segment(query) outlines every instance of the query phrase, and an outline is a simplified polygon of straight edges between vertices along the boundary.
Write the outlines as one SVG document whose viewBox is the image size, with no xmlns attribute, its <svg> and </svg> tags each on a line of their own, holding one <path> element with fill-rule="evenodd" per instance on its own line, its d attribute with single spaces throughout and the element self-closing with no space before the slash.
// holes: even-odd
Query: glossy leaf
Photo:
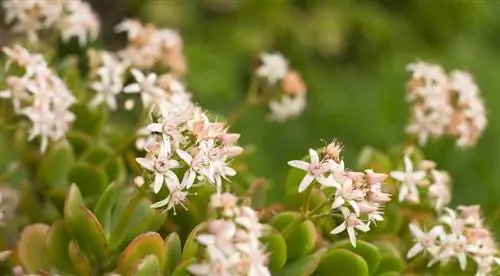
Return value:
<svg viewBox="0 0 500 276">
<path fill-rule="evenodd" d="M 179 264 L 181 260 L 182 248 L 181 241 L 178 234 L 174 232 L 173 232 L 166 237 L 165 242 L 165 257 L 166 255 L 165 265 L 164 269 L 165 273 L 172 273 Z"/>
<path fill-rule="evenodd" d="M 136 264 L 134 266 L 133 272 L 129 275 L 138 276 L 161 276 L 162 274 L 160 267 L 160 265 L 158 259 L 155 255 L 149 255 L 142 259 Z"/>
<path fill-rule="evenodd" d="M 99 221 L 103 227 L 107 240 L 111 232 L 112 226 L 112 211 L 116 201 L 118 192 L 116 183 L 111 183 L 106 189 L 99 198 L 97 202 L 94 210 L 96 217 Z"/>
<path fill-rule="evenodd" d="M 378 268 L 376 274 L 380 274 L 384 272 L 392 271 L 401 272 L 403 269 L 405 263 L 398 249 L 391 242 L 387 241 L 375 241 L 371 243 L 380 249 L 379 250 L 381 256 L 381 260 Z"/>
<path fill-rule="evenodd" d="M 184 247 L 181 258 L 181 261 L 184 262 L 194 257 L 195 257 L 198 252 L 200 246 L 196 239 L 199 234 L 206 230 L 207 224 L 204 222 L 195 227 L 191 232 L 185 242 Z"/>
<path fill-rule="evenodd" d="M 70 183 L 76 183 L 78 186 L 83 196 L 97 195 L 103 192 L 103 191 L 108 184 L 108 179 L 106 174 L 102 168 L 98 167 L 88 163 L 80 162 L 72 166 L 69 172 L 68 177 Z"/>
<path fill-rule="evenodd" d="M 368 242 L 362 240 L 358 240 L 354 248 L 349 240 L 344 240 L 334 243 L 330 248 L 342 248 L 350 251 L 362 257 L 367 264 L 370 274 L 373 274 L 377 269 L 381 259 L 380 253 L 378 248 Z"/>
<path fill-rule="evenodd" d="M 40 184 L 50 188 L 50 186 L 67 187 L 68 185 L 68 181 L 67 176 L 69 171 L 75 160 L 74 154 L 71 145 L 66 141 L 61 141 L 50 150 L 47 155 L 43 158 L 38 171 L 38 179 Z"/>
<path fill-rule="evenodd" d="M 78 276 L 87 276 L 92 275 L 92 271 L 89 260 L 88 259 L 82 251 L 75 241 L 72 240 L 69 244 L 68 248 L 69 256 L 70 259 L 75 270 L 75 274 Z"/>
<path fill-rule="evenodd" d="M 346 249 L 339 248 L 337 249 L 329 250 L 322 258 L 319 265 L 314 273 L 315 276 L 326 276 L 331 275 L 334 270 L 336 275 L 344 275 L 369 276 L 369 270 L 367 264 L 362 257 L 353 252 Z"/>
<path fill-rule="evenodd" d="M 66 229 L 64 221 L 60 220 L 52 224 L 46 236 L 45 242 L 45 246 L 48 258 L 53 265 L 62 271 L 71 273 L 75 271 L 74 270 L 71 260 L 69 256 L 69 245 L 71 238 L 68 233 Z"/>
<path fill-rule="evenodd" d="M 190 258 L 189 260 L 183 261 L 177 266 L 172 274 L 172 276 L 184 276 L 191 275 L 188 271 L 188 266 L 193 263 L 194 263 L 196 259 L 194 258 Z"/>
<path fill-rule="evenodd" d="M 32 273 L 40 269 L 46 269 L 50 267 L 45 247 L 45 239 L 46 235 L 49 230 L 49 226 L 41 223 L 37 223 L 28 226 L 22 231 L 18 247 L 18 251 L 19 257 L 23 265 L 27 271 Z"/>
<path fill-rule="evenodd" d="M 287 256 L 288 260 L 293 260 L 298 259 L 308 254 L 313 251 L 316 243 L 317 238 L 317 234 L 315 226 L 311 221 L 305 221 L 297 227 L 290 235 L 286 240 L 287 248 Z M 301 215 L 296 212 L 289 212 L 284 212 L 277 215 L 270 220 L 269 224 L 275 227 L 277 230 L 282 231 L 293 221 Z"/>
<path fill-rule="evenodd" d="M 106 256 L 107 244 L 103 229 L 99 222 L 91 211 L 85 207 L 81 194 L 77 186 L 74 183 L 70 188 L 67 195 L 64 214 L 68 230 L 73 238 L 90 259 L 104 260 Z"/>
<path fill-rule="evenodd" d="M 77 119 L 73 123 L 72 128 L 82 131 L 95 136 L 99 134 L 105 122 L 105 117 L 103 109 L 91 108 L 85 104 L 81 103 L 82 104 L 74 104 L 71 108 Z"/>
<path fill-rule="evenodd" d="M 149 255 L 154 255 L 158 260 L 159 264 L 162 269 L 165 265 L 166 257 L 164 242 L 160 235 L 158 233 L 151 232 L 145 233 L 135 238 L 126 248 L 121 255 L 117 265 L 117 271 L 123 275 L 129 275 L 133 270 L 133 266 L 142 259 Z"/>
<path fill-rule="evenodd" d="M 326 249 L 321 249 L 315 253 L 295 261 L 287 265 L 279 271 L 273 274 L 273 276 L 307 276 L 312 275 L 317 268 L 322 258 L 326 251 Z"/>
<path fill-rule="evenodd" d="M 268 261 L 269 262 L 268 266 L 271 271 L 276 271 L 282 268 L 285 264 L 287 260 L 287 247 L 286 242 L 280 232 L 273 228 L 269 233 L 261 238 L 261 242 L 264 244 L 270 254 Z"/>
<path fill-rule="evenodd" d="M 125 167 L 123 159 L 119 156 L 115 156 L 114 152 L 111 149 L 103 147 L 95 147 L 88 150 L 83 154 L 82 159 L 84 161 L 97 166 L 103 166 L 107 175 L 109 181 L 122 181 L 126 176 Z"/>
</svg>

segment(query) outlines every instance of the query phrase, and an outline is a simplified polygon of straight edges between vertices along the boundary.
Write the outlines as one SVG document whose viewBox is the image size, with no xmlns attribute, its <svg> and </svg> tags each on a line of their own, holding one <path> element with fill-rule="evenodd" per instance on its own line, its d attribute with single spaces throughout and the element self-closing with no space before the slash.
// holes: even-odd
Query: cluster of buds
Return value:
<svg viewBox="0 0 500 276">
<path fill-rule="evenodd" d="M 477 265 L 477 270 L 476 275 L 484 276 L 490 275 L 494 265 L 498 265 L 500 261 L 496 256 L 498 252 L 496 246 L 492 233 L 483 224 L 479 205 L 471 206 L 458 206 L 458 212 L 450 209 L 445 209 L 445 214 L 439 219 L 440 224 L 433 227 L 430 231 L 425 232 L 414 223 L 409 225 L 411 232 L 414 237 L 416 242 L 407 254 L 407 258 L 411 258 L 422 252 L 430 253 L 430 258 L 429 267 L 438 262 L 442 264 L 446 264 L 453 258 L 457 259 L 462 270 L 467 269 L 467 256 L 475 261 Z"/>
<path fill-rule="evenodd" d="M 299 73 L 293 70 L 290 70 L 288 63 L 282 55 L 278 53 L 273 54 L 269 53 L 262 53 L 260 56 L 261 65 L 256 69 L 256 75 L 266 80 L 269 86 L 274 87 L 279 84 L 281 88 L 277 95 L 271 95 L 271 100 L 269 101 L 270 117 L 271 120 L 284 121 L 290 118 L 298 116 L 305 110 L 306 104 L 306 95 L 307 89 Z"/>
<path fill-rule="evenodd" d="M 58 0 L 5 0 L 2 4 L 5 14 L 5 19 L 6 23 L 13 23 L 13 30 L 27 35 L 29 40 L 33 42 L 39 41 L 39 31 L 54 29 L 60 32 L 63 41 L 67 41 L 73 37 L 76 37 L 81 45 L 85 45 L 90 40 L 95 40 L 99 34 L 100 24 L 97 16 L 92 10 L 91 6 L 86 2 L 79 0 L 64 1 Z"/>
<path fill-rule="evenodd" d="M 97 94 L 90 102 L 90 106 L 97 106 L 104 102 L 112 110 L 116 110 L 117 106 L 116 96 L 122 91 L 124 84 L 124 76 L 128 65 L 122 61 L 113 53 L 105 51 L 99 51 L 91 50 L 88 52 L 91 68 L 90 76 L 94 80 L 90 86 Z"/>
<path fill-rule="evenodd" d="M 245 206 L 238 206 L 237 198 L 232 194 L 231 193 L 213 194 L 210 202 L 210 208 L 214 210 L 215 218 L 207 223 L 207 227 L 208 233 L 198 234 L 197 241 L 206 248 L 206 253 L 203 259 L 199 263 L 191 264 L 188 268 L 189 272 L 195 275 L 238 275 L 271 276 L 270 272 L 267 266 L 268 258 L 265 247 L 259 240 L 263 232 L 263 225 L 259 223 L 257 214 L 252 208 Z"/>
<path fill-rule="evenodd" d="M 3 52 L 7 55 L 9 67 L 17 66 L 12 71 L 22 71 L 21 75 L 8 75 L 6 78 L 7 89 L 0 92 L 0 97 L 11 99 L 15 112 L 26 116 L 31 122 L 31 128 L 29 136 L 29 141 L 40 136 L 41 144 L 41 151 L 45 153 L 49 140 L 57 140 L 64 137 L 70 125 L 75 120 L 75 115 L 69 111 L 70 106 L 76 101 L 71 92 L 62 80 L 50 69 L 42 55 L 29 53 L 24 47 L 17 45 L 12 48 L 3 47 Z"/>
<path fill-rule="evenodd" d="M 144 139 L 143 143 L 147 156 L 143 158 L 136 158 L 140 165 L 147 170 L 154 173 L 154 179 L 152 184 L 154 193 L 158 193 L 165 184 L 171 194 L 165 199 L 152 205 L 156 208 L 166 206 L 168 210 L 185 200 L 189 190 L 197 180 L 201 183 L 208 182 L 214 185 L 220 194 L 222 190 L 222 180 L 229 176 L 234 176 L 237 172 L 229 166 L 230 159 L 242 153 L 243 149 L 235 144 L 239 138 L 239 134 L 228 133 L 227 127 L 221 122 L 211 122 L 205 113 L 198 107 L 189 101 L 188 94 L 182 90 L 171 90 L 168 97 L 158 102 L 157 107 L 152 113 L 153 123 L 146 126 L 151 135 Z M 179 174 L 184 174 L 180 179 Z"/>
<path fill-rule="evenodd" d="M 411 119 L 409 124 L 406 128 L 407 133 L 417 135 L 419 144 L 424 146 L 430 137 L 436 139 L 449 134 L 457 139 L 456 144 L 460 147 L 470 147 L 474 145 L 486 127 L 487 121 L 485 115 L 485 110 L 483 102 L 479 94 L 479 90 L 473 79 L 469 73 L 457 70 L 452 71 L 448 76 L 440 65 L 417 62 L 408 65 L 408 70 L 412 72 L 412 78 L 408 86 L 407 101 L 412 104 L 411 111 Z"/>
<path fill-rule="evenodd" d="M 331 231 L 331 234 L 338 234 L 346 230 L 353 246 L 356 246 L 356 230 L 366 232 L 370 231 L 370 224 L 374 221 L 383 221 L 381 209 L 386 202 L 390 201 L 390 195 L 382 191 L 382 185 L 387 177 L 387 175 L 367 170 L 363 172 L 355 172 L 346 170 L 344 163 L 340 156 L 342 148 L 338 142 L 334 141 L 324 148 L 321 154 L 321 158 L 315 150 L 309 149 L 310 163 L 302 160 L 295 160 L 287 162 L 289 165 L 298 169 L 306 171 L 306 175 L 302 180 L 299 186 L 299 192 L 302 192 L 309 188 L 312 183 L 317 182 L 323 188 L 333 188 L 331 212 L 336 213 L 340 212 L 344 218 L 344 222 Z"/>
<path fill-rule="evenodd" d="M 436 163 L 428 160 L 421 160 L 415 171 L 414 165 L 409 156 L 405 155 L 403 160 L 404 166 L 404 171 L 391 171 L 390 176 L 401 184 L 398 197 L 399 202 L 403 201 L 420 204 L 425 199 L 438 212 L 448 205 L 451 200 L 451 191 L 450 187 L 451 181 L 449 174 L 445 171 L 436 170 Z"/>
<path fill-rule="evenodd" d="M 139 20 L 126 19 L 115 27 L 116 32 L 127 32 L 128 43 L 127 47 L 118 53 L 121 58 L 133 66 L 143 70 L 147 69 L 151 69 L 156 65 L 169 68 L 171 73 L 177 76 L 183 75 L 187 71 L 185 58 L 183 52 L 183 43 L 181 37 L 176 31 L 169 29 L 159 29 L 151 24 L 142 24 Z"/>
</svg>

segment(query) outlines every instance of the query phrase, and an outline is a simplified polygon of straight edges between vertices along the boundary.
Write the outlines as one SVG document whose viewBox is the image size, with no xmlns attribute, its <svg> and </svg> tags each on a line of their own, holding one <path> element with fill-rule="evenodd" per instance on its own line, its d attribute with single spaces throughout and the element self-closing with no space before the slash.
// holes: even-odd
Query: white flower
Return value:
<svg viewBox="0 0 500 276">
<path fill-rule="evenodd" d="M 272 120 L 281 122 L 293 117 L 300 115 L 304 111 L 307 104 L 305 94 L 295 96 L 283 95 L 280 100 L 273 100 L 269 102 L 269 108 L 271 112 L 269 118 Z"/>
<path fill-rule="evenodd" d="M 62 18 L 61 25 L 62 40 L 67 41 L 72 37 L 77 37 L 79 42 L 80 46 L 86 45 L 89 40 L 95 40 L 99 33 L 100 24 L 98 18 L 93 12 L 89 4 L 85 2 L 75 0 L 71 1 L 66 1 L 65 3 L 68 14 Z"/>
<path fill-rule="evenodd" d="M 160 208 L 166 205 L 167 206 L 165 210 L 165 212 L 171 210 L 169 209 L 174 209 L 174 214 L 176 214 L 175 206 L 179 204 L 180 205 L 186 210 L 187 210 L 186 206 L 182 203 L 186 200 L 188 193 L 188 192 L 180 190 L 182 189 L 180 188 L 175 188 L 168 196 L 166 199 L 156 202 L 151 205 L 151 208 Z"/>
<path fill-rule="evenodd" d="M 414 202 L 416 198 L 418 203 L 418 190 L 416 186 L 418 182 L 425 178 L 426 174 L 422 171 L 414 171 L 412 162 L 406 154 L 404 157 L 404 163 L 405 171 L 392 171 L 390 174 L 391 177 L 401 182 L 402 186 L 399 195 L 399 201 L 403 201 L 405 199 L 412 199 Z"/>
<path fill-rule="evenodd" d="M 139 70 L 134 68 L 130 70 L 132 74 L 135 78 L 137 82 L 132 84 L 127 85 L 124 89 L 124 93 L 141 93 L 141 97 L 143 102 L 145 106 L 150 106 L 153 102 L 157 102 L 166 96 L 165 91 L 160 87 L 156 85 L 157 76 L 155 73 L 151 73 L 146 76 Z"/>
<path fill-rule="evenodd" d="M 307 173 L 302 180 L 299 185 L 299 193 L 307 189 L 311 183 L 315 180 L 324 186 L 331 187 L 335 185 L 333 178 L 327 178 L 323 175 L 328 171 L 328 167 L 326 163 L 320 162 L 319 157 L 316 151 L 312 149 L 309 149 L 310 163 L 300 160 L 293 160 L 288 162 L 288 165 L 306 171 Z"/>
<path fill-rule="evenodd" d="M 288 71 L 288 63 L 282 55 L 278 53 L 273 54 L 267 53 L 263 53 L 259 56 L 263 64 L 256 70 L 257 75 L 261 77 L 267 78 L 270 83 L 274 85 L 278 81 L 282 79 Z"/>
<path fill-rule="evenodd" d="M 158 156 L 155 156 L 147 158 L 136 158 L 136 161 L 145 169 L 155 173 L 155 176 L 153 184 L 153 192 L 158 193 L 162 187 L 166 181 L 167 186 L 171 192 L 180 187 L 180 184 L 177 176 L 171 169 L 180 167 L 178 161 L 171 159 L 166 150 L 166 146 L 162 146 Z"/>
<path fill-rule="evenodd" d="M 102 67 L 98 72 L 101 79 L 91 84 L 91 88 L 97 92 L 98 94 L 91 100 L 90 105 L 92 106 L 96 106 L 104 102 L 108 105 L 111 110 L 115 110 L 117 107 L 116 99 L 116 95 L 120 93 L 123 87 L 123 83 L 114 79 L 112 75 L 112 71 L 108 68 Z"/>
<path fill-rule="evenodd" d="M 440 210 L 451 201 L 451 195 L 450 190 L 447 184 L 449 180 L 448 176 L 445 172 L 441 172 L 436 170 L 431 170 L 431 174 L 434 181 L 428 188 L 428 196 L 436 210 Z"/>
<path fill-rule="evenodd" d="M 415 238 L 416 243 L 413 246 L 408 252 L 406 258 L 412 258 L 416 255 L 423 251 L 426 251 L 430 253 L 435 257 L 438 252 L 439 248 L 436 243 L 436 240 L 444 234 L 444 230 L 443 230 L 442 226 L 437 226 L 433 228 L 428 232 L 422 231 L 416 224 L 412 223 L 409 226 L 412 233 Z"/>
<path fill-rule="evenodd" d="M 364 199 L 364 193 L 361 191 L 356 189 L 353 185 L 353 181 L 351 179 L 347 179 L 340 184 L 341 185 L 336 185 L 337 190 L 336 191 L 333 202 L 330 209 L 336 209 L 343 205 L 347 202 L 353 209 L 358 216 L 360 211 L 357 201 Z"/>
<path fill-rule="evenodd" d="M 339 209 L 344 217 L 345 221 L 330 232 L 330 234 L 338 234 L 346 230 L 347 230 L 350 241 L 353 246 L 356 247 L 356 230 L 364 232 L 368 232 L 370 230 L 369 223 L 365 223 L 360 220 L 355 213 L 351 213 L 346 207 L 340 207 Z"/>
</svg>

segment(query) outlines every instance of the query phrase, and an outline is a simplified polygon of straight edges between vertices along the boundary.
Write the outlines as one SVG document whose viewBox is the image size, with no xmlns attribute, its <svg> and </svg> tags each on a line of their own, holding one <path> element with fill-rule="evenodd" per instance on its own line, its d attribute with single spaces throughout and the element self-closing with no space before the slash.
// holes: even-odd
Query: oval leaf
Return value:
<svg viewBox="0 0 500 276">
<path fill-rule="evenodd" d="M 286 242 L 282 235 L 277 230 L 273 228 L 270 233 L 266 235 L 261 238 L 261 242 L 265 245 L 269 254 L 269 262 L 268 266 L 271 271 L 276 271 L 280 269 L 285 265 L 287 258 L 287 247 Z"/>
<path fill-rule="evenodd" d="M 94 165 L 88 163 L 80 162 L 72 166 L 69 172 L 68 177 L 70 183 L 76 183 L 84 196 L 97 195 L 103 192 L 103 191 L 108 184 L 108 179 L 106 174 L 103 169 Z"/>
<path fill-rule="evenodd" d="M 354 248 L 349 240 L 343 240 L 333 244 L 331 248 L 343 248 L 355 253 L 363 258 L 367 264 L 371 275 L 376 271 L 380 262 L 381 258 L 379 251 L 377 247 L 365 241 L 359 240 Z"/>
<path fill-rule="evenodd" d="M 23 265 L 28 272 L 33 273 L 40 269 L 47 269 L 50 267 L 45 249 L 45 243 L 44 243 L 46 235 L 49 230 L 49 226 L 41 223 L 37 223 L 28 226 L 22 231 L 21 236 L 18 247 L 18 251 L 19 257 Z"/>
<path fill-rule="evenodd" d="M 82 251 L 81 250 L 75 241 L 71 241 L 69 244 L 68 249 L 69 257 L 72 263 L 75 270 L 75 274 L 79 276 L 87 276 L 92 275 L 92 272 L 89 261 Z"/>
<path fill-rule="evenodd" d="M 164 267 L 166 258 L 165 254 L 165 250 L 164 241 L 158 233 L 151 232 L 145 233 L 139 236 L 132 241 L 121 255 L 117 267 L 117 271 L 123 275 L 129 275 L 133 269 L 133 266 L 142 259 L 149 255 L 154 255 L 158 260 L 161 268 Z"/>
<path fill-rule="evenodd" d="M 108 239 L 112 228 L 112 218 L 111 214 L 116 201 L 117 195 L 117 186 L 115 183 L 111 183 L 106 189 L 100 197 L 97 202 L 94 211 L 97 219 L 102 225 L 107 239 Z"/>
<path fill-rule="evenodd" d="M 306 257 L 300 259 L 292 263 L 287 265 L 281 270 L 273 274 L 273 276 L 307 276 L 311 275 L 317 268 L 320 262 L 322 257 L 325 253 L 327 249 L 321 249 L 315 253 Z"/>
<path fill-rule="evenodd" d="M 40 165 L 38 172 L 38 179 L 40 184 L 48 187 L 52 186 L 64 187 L 68 187 L 68 182 L 67 177 L 69 170 L 75 161 L 75 157 L 71 145 L 66 141 L 62 141 L 55 145 L 51 150 L 43 159 Z"/>
<path fill-rule="evenodd" d="M 179 264 L 181 260 L 182 248 L 181 241 L 178 234 L 174 232 L 170 234 L 169 234 L 165 240 L 165 250 L 166 254 L 165 255 L 166 257 L 164 271 L 167 273 L 172 273 Z"/>
<path fill-rule="evenodd" d="M 73 273 L 74 269 L 72 265 L 72 262 L 69 256 L 69 244 L 71 239 L 67 231 L 63 220 L 54 223 L 50 228 L 46 236 L 45 245 L 47 256 L 51 263 L 59 269 L 65 272 Z"/>
<path fill-rule="evenodd" d="M 105 259 L 106 257 L 107 242 L 101 225 L 92 212 L 86 208 L 79 190 L 77 186 L 74 183 L 70 188 L 66 199 L 64 215 L 68 231 L 73 238 L 89 258 L 101 261 Z"/>
<path fill-rule="evenodd" d="M 379 250 L 381 257 L 380 263 L 376 272 L 376 274 L 380 274 L 384 272 L 393 271 L 400 272 L 404 269 L 405 264 L 404 260 L 403 260 L 399 251 L 391 242 L 385 241 L 376 241 L 371 243 L 376 246 Z"/>
<path fill-rule="evenodd" d="M 323 276 L 332 275 L 332 271 L 335 271 L 335 274 L 340 275 L 345 275 L 368 276 L 369 274 L 368 266 L 362 257 L 348 250 L 344 249 L 333 249 L 326 253 L 322 258 L 319 265 L 313 275 Z"/>
<path fill-rule="evenodd" d="M 287 256 L 288 260 L 293 260 L 298 259 L 308 254 L 314 250 L 317 238 L 317 234 L 315 226 L 311 221 L 305 221 L 297 227 L 290 235 L 286 240 L 287 248 Z M 284 212 L 275 216 L 269 223 L 270 225 L 274 226 L 277 230 L 282 231 L 291 223 L 301 215 L 296 212 Z"/>
<path fill-rule="evenodd" d="M 196 239 L 199 233 L 206 230 L 207 224 L 204 222 L 195 227 L 191 232 L 185 242 L 184 247 L 181 258 L 181 261 L 184 262 L 196 256 L 200 246 Z"/>
</svg>

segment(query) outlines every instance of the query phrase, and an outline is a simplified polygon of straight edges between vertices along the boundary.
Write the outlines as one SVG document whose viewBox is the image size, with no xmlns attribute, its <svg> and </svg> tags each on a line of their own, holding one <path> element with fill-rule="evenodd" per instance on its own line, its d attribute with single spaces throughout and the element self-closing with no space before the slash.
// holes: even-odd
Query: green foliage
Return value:
<svg viewBox="0 0 500 276">
<path fill-rule="evenodd" d="M 381 256 L 379 250 L 376 246 L 364 241 L 360 240 L 356 242 L 356 247 L 353 247 L 349 240 L 343 240 L 332 244 L 331 248 L 340 248 L 348 250 L 362 257 L 368 266 L 369 274 L 373 275 L 377 269 L 381 260 Z"/>
<path fill-rule="evenodd" d="M 19 257 L 23 263 L 25 268 L 28 272 L 33 273 L 40 269 L 44 269 L 49 268 L 49 264 L 47 260 L 47 254 L 44 243 L 45 236 L 49 230 L 49 226 L 39 223 L 28 226 L 25 228 L 21 234 L 21 236 L 18 247 L 19 249 Z"/>
<path fill-rule="evenodd" d="M 319 265 L 314 274 L 315 275 L 331 275 L 332 271 L 334 271 L 340 275 L 353 275 L 366 276 L 370 275 L 368 266 L 365 260 L 359 255 L 349 250 L 345 249 L 334 249 L 329 251 L 323 256 Z"/>
<path fill-rule="evenodd" d="M 280 233 L 276 229 L 272 228 L 267 235 L 263 236 L 261 240 L 268 250 L 273 253 L 269 257 L 269 269 L 272 271 L 277 271 L 283 267 L 286 263 L 288 258 L 287 257 L 287 246 L 286 241 Z"/>
<path fill-rule="evenodd" d="M 151 232 L 140 235 L 134 239 L 121 254 L 117 267 L 117 271 L 123 275 L 130 275 L 133 271 L 144 270 L 153 271 L 151 270 L 156 268 L 159 270 L 164 267 L 166 258 L 165 246 L 163 240 L 159 234 Z M 154 261 L 151 261 L 149 256 L 154 256 Z M 148 261 L 143 260 L 148 258 Z"/>
</svg>

